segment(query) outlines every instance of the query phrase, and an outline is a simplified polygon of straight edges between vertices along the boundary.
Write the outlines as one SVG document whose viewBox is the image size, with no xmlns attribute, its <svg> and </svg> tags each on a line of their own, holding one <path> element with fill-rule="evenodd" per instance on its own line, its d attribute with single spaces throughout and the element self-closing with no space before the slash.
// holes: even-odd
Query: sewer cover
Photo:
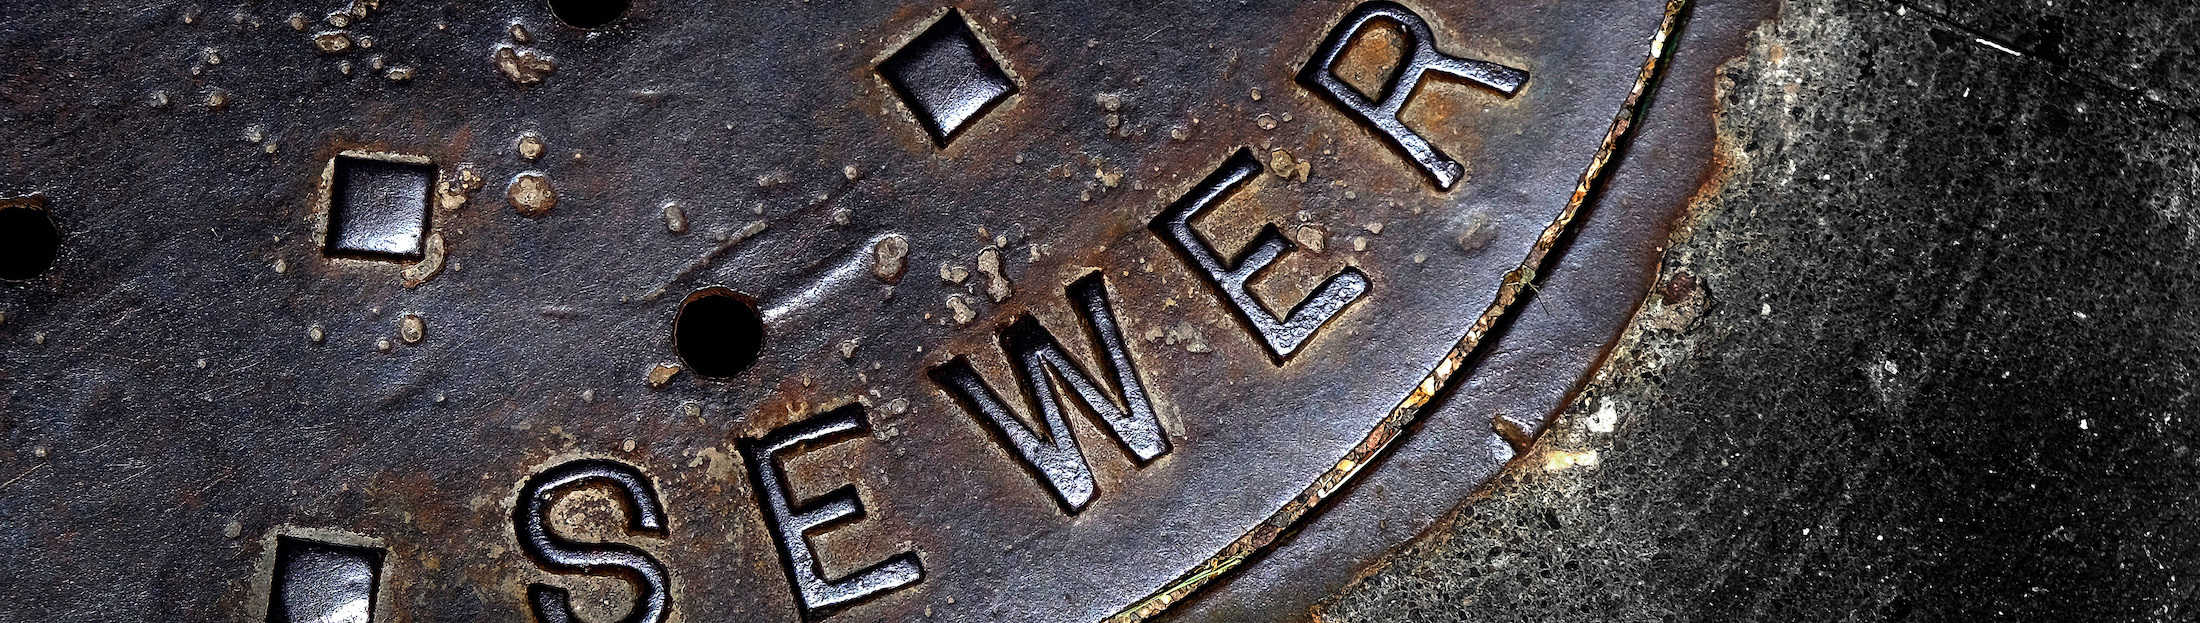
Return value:
<svg viewBox="0 0 2200 623">
<path fill-rule="evenodd" d="M 1331 3 L 725 3 L 581 0 L 409 3 L 357 0 L 280 9 L 263 3 L 15 3 L 0 8 L 0 210 L 0 357 L 0 552 L 6 620 L 478 621 L 1140 620 L 1205 604 L 1210 619 L 1287 619 L 1513 458 L 1541 430 L 1541 417 L 1482 419 L 1467 440 L 1380 467 L 1455 482 L 1412 495 L 1419 510 L 1374 546 L 1310 524 L 1477 367 L 1472 355 L 1550 270 L 1603 270 L 1548 260 L 1632 119 L 1681 4 L 1654 1 Z M 1528 338 L 1604 344 L 1629 307 L 1612 303 Z M 1298 581 L 1232 580 L 1294 545 L 1325 563 Z M 1589 366 L 1519 363 L 1549 388 L 1571 387 Z M 1646 239 L 1656 226 L 1578 235 Z"/>
</svg>

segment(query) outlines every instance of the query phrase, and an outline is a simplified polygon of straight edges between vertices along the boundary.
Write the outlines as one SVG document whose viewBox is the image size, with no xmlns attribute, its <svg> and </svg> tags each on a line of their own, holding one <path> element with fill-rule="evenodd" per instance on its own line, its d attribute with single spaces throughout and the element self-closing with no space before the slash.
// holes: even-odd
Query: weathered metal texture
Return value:
<svg viewBox="0 0 2200 623">
<path fill-rule="evenodd" d="M 1774 5 L 1747 1 L 1715 4 L 1694 1 L 1683 10 L 1668 68 L 1661 72 L 1641 118 L 1597 193 L 1576 223 L 1574 235 L 1562 239 L 1538 284 L 1491 336 L 1459 390 L 1442 398 L 1380 465 L 1419 465 L 1448 456 L 1459 442 L 1485 434 L 1487 418 L 1501 418 L 1523 431 L 1541 431 L 1557 411 L 1575 406 L 1576 379 L 1565 378 L 1563 370 L 1610 368 L 1603 364 L 1612 340 L 1623 332 L 1641 305 L 1706 305 L 1703 293 L 1652 292 L 1651 277 L 1667 248 L 1669 227 L 1720 186 L 1719 172 L 1749 163 L 1716 163 L 1703 155 L 1733 151 L 1712 116 L 1724 107 L 1722 65 L 1740 55 Z M 1479 482 L 1463 482 L 1440 472 L 1386 467 L 1370 470 L 1339 503 L 1309 522 L 1304 533 L 1237 577 L 1231 594 L 1189 606 L 1190 621 L 1212 612 L 1241 611 L 1247 602 L 1236 595 L 1261 590 L 1280 591 L 1291 585 L 1352 581 L 1362 569 L 1341 569 L 1311 552 L 1374 550 L 1412 537 L 1430 522 L 1478 521 L 1469 507 L 1484 493 Z M 1556 450 L 1540 432 L 1528 452 L 1514 458 L 1531 469 L 1548 469 Z M 1428 570 L 1435 574 L 1487 577 L 1487 570 L 1470 566 Z M 1436 527 L 1427 539 L 1443 538 L 1444 530 L 1474 527 Z M 1446 614 L 1421 612 L 1428 620 L 1442 620 Z M 1328 597 L 1316 594 L 1302 600 L 1308 604 Z"/>
<path fill-rule="evenodd" d="M 1506 273 L 1494 299 L 1428 374 L 1330 469 L 1322 473 L 1296 497 L 1203 563 L 1110 620 L 1133 621 L 1155 616 L 1260 555 L 1299 528 L 1305 517 L 1325 504 L 1373 462 L 1383 456 L 1442 392 L 1452 386 L 1478 347 L 1515 303 L 1537 283 L 1537 273 L 1551 263 L 1547 260 L 1561 236 L 1565 236 L 1637 118 L 1640 101 L 1658 73 L 1667 51 L 1668 39 L 1687 0 L 1670 0 L 1630 91 L 1580 176 L 1562 210 L 1544 229 L 1519 265 Z M 1493 430 L 1503 436 L 1516 437 L 1523 435 L 1493 420 Z M 1526 438 L 1508 438 L 1516 447 L 1525 445 Z"/>
<path fill-rule="evenodd" d="M 1431 76 L 1403 109 L 1404 124 L 1464 166 L 1458 186 L 1443 191 L 1393 143 L 1295 78 L 1353 4 L 1026 6 L 981 1 L 729 12 L 703 2 L 641 1 L 600 31 L 562 26 L 534 1 L 383 6 L 364 0 L 340 7 L 0 7 L 0 196 L 41 196 L 64 241 L 51 270 L 0 289 L 0 401 L 0 560 L 4 619 L 268 620 L 272 578 L 292 551 L 375 551 L 375 574 L 332 571 L 374 620 L 530 620 L 530 585 L 566 591 L 581 621 L 616 620 L 638 602 L 622 575 L 576 575 L 520 536 L 538 477 L 578 465 L 629 465 L 649 492 L 577 485 L 550 507 L 547 529 L 572 543 L 622 543 L 664 565 L 671 619 L 1100 620 L 1250 552 L 1294 524 L 1310 482 L 1331 493 L 1413 420 L 1393 407 L 1439 395 L 1430 367 L 1481 372 L 1455 345 L 1543 271 L 1647 272 L 1638 255 L 1609 267 L 1540 262 L 1645 77 L 1643 59 L 1672 8 L 1649 0 L 1528 5 L 1468 0 L 1412 3 L 1439 52 L 1525 69 L 1529 80 L 1513 97 Z M 1535 406 L 1447 421 L 1442 446 L 1390 465 L 1416 488 L 1368 495 L 1371 505 L 1409 507 L 1393 525 L 1348 502 L 1255 570 L 1190 604 L 1205 619 L 1287 618 L 1500 468 L 1580 375 L 1631 304 L 1585 306 L 1582 320 L 1504 333 L 1520 352 L 1562 343 L 1568 356 L 1505 363 Z M 1063 408 L 1089 470 L 1087 497 L 1067 500 L 1013 449 L 1014 434 L 937 379 L 959 361 L 1042 438 L 1033 391 L 1091 395 L 1067 380 L 1025 383 L 1001 349 L 1040 327 L 1112 406 L 1137 421 L 1125 379 L 1141 385 L 1165 445 L 1132 444 L 1098 403 Z M 1289 242 L 1249 289 L 1287 329 L 1293 304 L 1349 268 L 1368 285 L 1296 341 L 1278 341 L 1152 224 L 1241 149 L 1263 165 L 1196 224 L 1231 262 L 1272 223 Z M 368 260 L 323 248 L 343 209 L 332 160 L 431 164 L 438 178 L 418 253 L 377 245 Z M 1014 86 L 939 91 L 988 98 L 930 126 L 880 67 L 943 19 L 964 20 L 978 48 Z M 718 380 L 673 373 L 672 324 L 689 292 L 721 285 L 760 306 L 765 340 L 752 367 Z M 1631 249 L 1663 232 L 1656 220 L 1579 235 Z M 824 581 L 882 577 L 853 596 L 801 589 L 806 560 Z M 816 435 L 787 437 L 851 406 L 865 416 Z M 807 557 L 787 553 L 786 522 L 810 526 Z M 1673 167 L 1692 177 L 1708 152 L 1683 151 Z M 798 503 L 774 509 L 769 470 Z"/>
</svg>

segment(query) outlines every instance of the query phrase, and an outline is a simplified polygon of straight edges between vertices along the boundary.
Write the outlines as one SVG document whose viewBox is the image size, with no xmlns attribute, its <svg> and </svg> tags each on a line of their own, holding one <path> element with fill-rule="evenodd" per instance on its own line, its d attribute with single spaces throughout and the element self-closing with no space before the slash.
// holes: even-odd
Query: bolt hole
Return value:
<svg viewBox="0 0 2200 623">
<path fill-rule="evenodd" d="M 45 209 L 19 205 L 0 207 L 0 279 L 15 280 L 31 279 L 43 273 L 51 266 L 59 248 L 59 233 Z"/>
<path fill-rule="evenodd" d="M 549 7 L 553 15 L 561 22 L 577 28 L 592 29 L 604 27 L 617 20 L 625 14 L 630 4 L 629 0 L 548 0 Z"/>
<path fill-rule="evenodd" d="M 762 347 L 764 327 L 752 299 L 721 286 L 697 290 L 684 301 L 676 318 L 673 336 L 676 351 L 689 370 L 701 377 L 722 379 L 737 375 L 754 364 Z"/>
</svg>

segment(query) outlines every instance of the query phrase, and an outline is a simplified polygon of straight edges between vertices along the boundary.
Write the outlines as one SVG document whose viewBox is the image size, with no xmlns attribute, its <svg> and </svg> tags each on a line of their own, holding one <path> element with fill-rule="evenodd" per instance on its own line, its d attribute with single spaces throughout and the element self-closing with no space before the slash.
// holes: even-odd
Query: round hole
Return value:
<svg viewBox="0 0 2200 623">
<path fill-rule="evenodd" d="M 676 351 L 688 368 L 698 376 L 709 378 L 729 378 L 754 365 L 762 346 L 764 329 L 761 318 L 750 298 L 725 288 L 713 287 L 696 291 L 683 302 L 675 321 L 673 336 Z"/>
<path fill-rule="evenodd" d="M 58 250 L 59 242 L 58 231 L 44 209 L 24 206 L 0 207 L 0 279 L 17 280 L 29 279 L 40 275 L 50 267 Z"/>
<path fill-rule="evenodd" d="M 600 28 L 608 25 L 624 15 L 630 4 L 628 0 L 547 0 L 553 15 L 562 22 L 573 27 L 588 29 Z"/>
</svg>

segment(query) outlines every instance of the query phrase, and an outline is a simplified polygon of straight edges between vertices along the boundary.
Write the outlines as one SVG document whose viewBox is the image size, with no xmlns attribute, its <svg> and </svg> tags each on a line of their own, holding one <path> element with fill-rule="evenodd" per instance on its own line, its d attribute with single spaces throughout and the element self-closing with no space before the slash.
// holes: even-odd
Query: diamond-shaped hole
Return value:
<svg viewBox="0 0 2200 623">
<path fill-rule="evenodd" d="M 422 253 L 422 243 L 429 224 L 430 203 L 437 172 L 433 165 L 351 156 L 337 156 L 332 163 L 334 170 L 329 192 L 327 236 L 324 249 L 325 255 L 395 261 L 418 259 Z"/>
<path fill-rule="evenodd" d="M 880 65 L 878 71 L 903 99 L 937 145 L 944 146 L 982 114 L 1017 89 L 958 11 L 951 10 Z"/>
</svg>

